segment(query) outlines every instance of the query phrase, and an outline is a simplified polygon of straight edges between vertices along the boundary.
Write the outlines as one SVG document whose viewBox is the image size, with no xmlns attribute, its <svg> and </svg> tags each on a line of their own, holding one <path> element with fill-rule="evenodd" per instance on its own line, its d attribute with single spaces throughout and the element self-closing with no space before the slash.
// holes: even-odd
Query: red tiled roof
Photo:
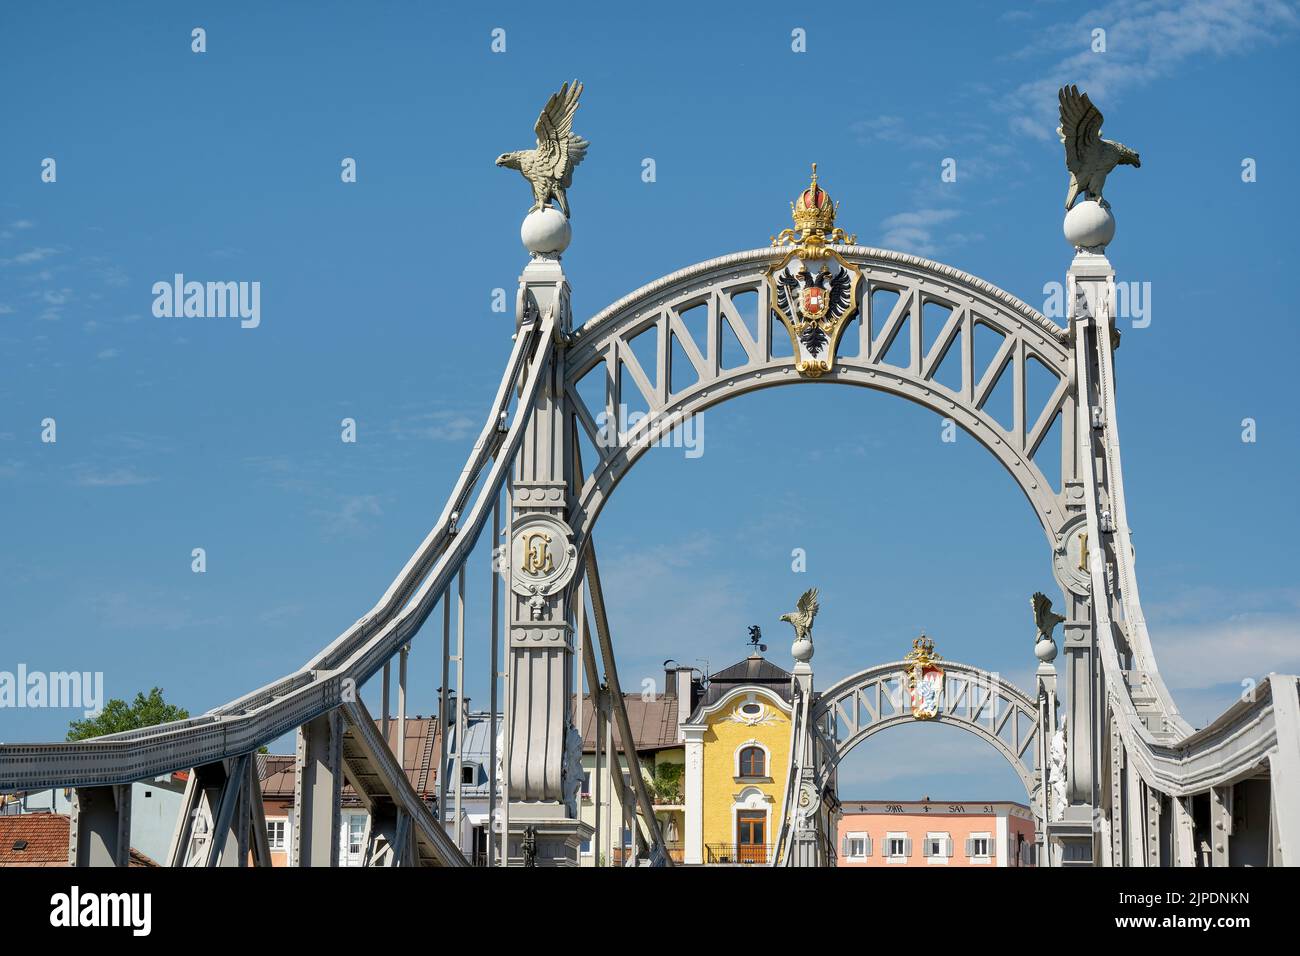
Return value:
<svg viewBox="0 0 1300 956">
<path fill-rule="evenodd" d="M 46 813 L 31 813 L 15 815 L 0 816 L 0 867 L 68 867 L 70 818 L 64 814 Z M 158 863 L 132 847 L 130 851 L 130 867 L 159 867 Z M 21 849 L 15 848 L 25 841 Z"/>
<path fill-rule="evenodd" d="M 0 817 L 0 866 L 67 866 L 70 819 L 65 815 L 49 813 L 34 813 Z M 26 841 L 26 846 L 20 850 L 14 847 L 22 841 Z"/>
</svg>

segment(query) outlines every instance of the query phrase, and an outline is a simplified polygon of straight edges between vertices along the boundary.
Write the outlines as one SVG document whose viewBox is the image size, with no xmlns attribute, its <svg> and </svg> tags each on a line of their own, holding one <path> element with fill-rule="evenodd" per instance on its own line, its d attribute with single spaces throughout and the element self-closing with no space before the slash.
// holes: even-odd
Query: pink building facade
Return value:
<svg viewBox="0 0 1300 956">
<path fill-rule="evenodd" d="M 1002 867 L 1033 866 L 1036 860 L 1034 815 L 1028 806 L 1014 802 L 947 802 L 924 800 L 911 802 L 844 801 L 837 827 L 837 865 L 841 867 L 898 866 L 979 866 Z"/>
</svg>

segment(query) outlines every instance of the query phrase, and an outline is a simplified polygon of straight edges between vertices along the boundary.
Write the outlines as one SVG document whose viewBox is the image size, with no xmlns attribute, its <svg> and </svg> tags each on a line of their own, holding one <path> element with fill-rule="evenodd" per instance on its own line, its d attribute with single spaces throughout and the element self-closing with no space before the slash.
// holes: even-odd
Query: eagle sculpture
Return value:
<svg viewBox="0 0 1300 956">
<path fill-rule="evenodd" d="M 1118 165 L 1141 166 L 1139 154 L 1122 144 L 1101 138 L 1102 113 L 1093 105 L 1086 93 L 1081 94 L 1075 85 L 1062 87 L 1059 92 L 1061 125 L 1056 129 L 1065 150 L 1066 164 L 1071 176 L 1065 206 L 1068 212 L 1080 193 L 1105 205 L 1102 193 L 1107 175 Z"/>
<path fill-rule="evenodd" d="M 576 79 L 572 84 L 563 84 L 561 90 L 551 96 L 540 114 L 536 124 L 537 148 L 503 153 L 496 160 L 496 165 L 518 170 L 531 186 L 535 200 L 529 212 L 545 208 L 553 198 L 566 218 L 571 217 L 565 190 L 572 184 L 572 172 L 584 157 L 590 142 L 572 132 L 572 123 L 583 87 Z"/>
<path fill-rule="evenodd" d="M 811 632 L 814 619 L 819 609 L 819 589 L 814 587 L 806 590 L 798 600 L 796 611 L 781 615 L 780 620 L 788 622 L 793 626 L 796 632 L 796 640 L 811 640 Z"/>
<path fill-rule="evenodd" d="M 1044 594 L 1036 591 L 1032 596 L 1031 601 L 1037 632 L 1036 640 L 1051 640 L 1055 627 L 1067 619 L 1063 616 L 1052 611 L 1052 601 Z"/>
</svg>

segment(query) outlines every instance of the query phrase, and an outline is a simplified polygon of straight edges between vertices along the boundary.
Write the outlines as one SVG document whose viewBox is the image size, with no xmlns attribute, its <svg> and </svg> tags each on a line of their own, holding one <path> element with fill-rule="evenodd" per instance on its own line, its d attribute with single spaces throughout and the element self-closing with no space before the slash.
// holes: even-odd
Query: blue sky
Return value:
<svg viewBox="0 0 1300 956">
<path fill-rule="evenodd" d="M 1294 110 L 1300 18 L 1293 3 L 1172 1 L 1110 4 L 735 5 L 569 5 L 559 18 L 539 4 L 128 4 L 6 8 L 0 16 L 0 74 L 6 87 L 0 188 L 0 670 L 102 670 L 110 697 L 156 685 L 196 714 L 293 669 L 370 607 L 436 518 L 482 418 L 510 346 L 513 317 L 490 311 L 493 288 L 512 290 L 527 257 L 516 239 L 529 194 L 516 173 L 492 166 L 499 152 L 532 146 L 532 124 L 547 95 L 574 75 L 587 85 L 575 128 L 593 143 L 570 192 L 575 238 L 564 259 L 578 322 L 645 282 L 699 260 L 767 244 L 814 162 L 860 242 L 927 255 L 985 278 L 1041 308 L 1044 283 L 1062 280 L 1072 253 L 1059 233 L 1066 178 L 1054 131 L 1056 87 L 1077 81 L 1107 114 L 1105 133 L 1141 151 L 1142 169 L 1117 169 L 1106 188 L 1120 224 L 1109 253 L 1120 279 L 1151 283 L 1151 325 L 1126 329 L 1117 364 L 1126 480 L 1145 607 L 1162 668 L 1192 723 L 1207 722 L 1256 674 L 1300 670 L 1294 481 L 1300 444 L 1290 385 L 1298 332 L 1285 296 L 1295 257 Z M 1029 593 L 1055 590 L 1043 536 L 1013 483 L 969 437 L 947 445 L 931 412 L 860 389 L 782 388 L 735 400 L 706 413 L 706 454 L 694 461 L 667 447 L 648 454 L 619 488 L 596 530 L 624 684 L 635 687 L 668 657 L 718 668 L 744 655 L 746 625 L 761 623 L 776 660 L 788 663 L 784 613 L 804 586 L 819 584 L 818 683 L 900 655 L 924 627 L 945 654 L 1031 683 Z M 1017 780 L 990 747 L 959 731 L 924 728 L 877 737 L 852 755 L 841 777 L 845 797 L 1018 798 Z M 153 316 L 151 286 L 180 272 L 193 279 L 261 282 L 261 323 Z M 0 710 L 0 739 L 61 739 L 74 711 Z M 438 681 L 431 628 L 412 651 L 413 711 L 429 713 Z M 469 618 L 474 700 L 486 702 L 485 617 Z M 798 491 L 811 466 L 827 497 L 817 509 Z M 339 441 L 341 418 L 358 420 L 358 443 Z M 342 158 L 357 159 L 358 183 L 340 182 Z M 57 419 L 57 444 L 39 441 L 44 417 Z M 193 27 L 207 29 L 207 53 L 190 52 Z M 191 573 L 192 548 L 207 550 L 208 572 Z M 57 183 L 40 182 L 43 158 L 57 159 Z M 808 551 L 807 574 L 790 572 L 795 547 Z M 1244 417 L 1257 419 L 1258 442 L 1240 441 Z M 957 159 L 957 182 L 940 182 L 940 163 Z M 1241 182 L 1244 158 L 1257 160 L 1258 182 Z M 807 53 L 791 51 L 793 29 L 807 30 Z M 490 52 L 495 27 L 506 29 L 506 53 Z M 1106 29 L 1106 52 L 1091 51 L 1093 29 Z M 641 181 L 644 158 L 655 159 L 656 182 Z"/>
</svg>

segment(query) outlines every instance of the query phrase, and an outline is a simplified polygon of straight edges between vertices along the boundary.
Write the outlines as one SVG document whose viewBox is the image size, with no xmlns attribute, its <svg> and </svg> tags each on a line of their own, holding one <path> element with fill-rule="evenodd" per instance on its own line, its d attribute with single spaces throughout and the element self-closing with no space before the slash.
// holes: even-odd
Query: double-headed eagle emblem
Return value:
<svg viewBox="0 0 1300 956">
<path fill-rule="evenodd" d="M 767 272 L 775 311 L 789 332 L 796 359 L 796 371 L 807 377 L 818 377 L 831 370 L 840 335 L 857 310 L 857 288 L 861 277 L 859 269 L 842 258 L 831 244 L 856 242 L 856 236 L 846 236 L 843 230 L 834 226 L 838 206 L 817 183 L 816 164 L 814 164 L 811 183 L 790 206 L 796 228 L 784 230 L 771 240 L 773 245 L 786 251 L 784 257 Z"/>
</svg>

